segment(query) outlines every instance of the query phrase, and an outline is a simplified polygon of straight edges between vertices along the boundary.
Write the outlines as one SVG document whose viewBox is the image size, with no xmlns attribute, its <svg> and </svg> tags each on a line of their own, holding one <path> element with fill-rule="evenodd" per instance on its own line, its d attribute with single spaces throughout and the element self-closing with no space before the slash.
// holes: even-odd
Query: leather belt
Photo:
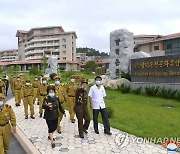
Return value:
<svg viewBox="0 0 180 154">
<path fill-rule="evenodd" d="M 3 127 L 7 125 L 8 124 L 10 123 L 8 122 L 4 124 L 0 124 L 0 127 Z"/>
<path fill-rule="evenodd" d="M 40 94 L 40 96 L 45 96 L 47 95 Z"/>
<path fill-rule="evenodd" d="M 21 90 L 21 88 L 19 89 L 14 89 L 17 90 Z"/>
<path fill-rule="evenodd" d="M 26 95 L 28 96 L 24 96 L 24 97 L 33 96 L 31 95 Z"/>
<path fill-rule="evenodd" d="M 76 96 L 68 95 L 70 97 L 74 97 Z"/>
</svg>

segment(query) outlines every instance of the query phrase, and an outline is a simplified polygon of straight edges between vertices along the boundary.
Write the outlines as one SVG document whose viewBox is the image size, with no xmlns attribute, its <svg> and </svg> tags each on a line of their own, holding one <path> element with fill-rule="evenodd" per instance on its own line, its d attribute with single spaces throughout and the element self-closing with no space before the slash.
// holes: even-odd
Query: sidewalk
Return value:
<svg viewBox="0 0 180 154">
<path fill-rule="evenodd" d="M 94 133 L 92 121 L 91 121 L 89 129 L 87 134 L 84 139 L 80 139 L 78 136 L 77 119 L 74 124 L 69 121 L 69 114 L 67 110 L 66 113 L 67 117 L 64 117 L 61 123 L 62 129 L 62 135 L 55 132 L 55 136 L 56 142 L 55 140 L 56 147 L 52 150 L 50 142 L 47 138 L 48 134 L 47 131 L 47 127 L 46 123 L 44 119 L 39 117 L 38 110 L 38 105 L 35 105 L 35 119 L 25 119 L 24 114 L 24 108 L 22 102 L 20 107 L 16 107 L 15 104 L 14 97 L 7 102 L 7 103 L 11 105 L 15 112 L 17 118 L 17 122 L 18 126 L 25 135 L 42 154 L 57 154 L 61 153 L 68 154 L 86 154 L 91 153 L 95 154 L 98 153 L 106 154 L 116 153 L 129 154 L 167 154 L 166 149 L 163 149 L 160 145 L 148 144 L 143 143 L 143 144 L 132 143 L 128 141 L 125 141 L 124 147 L 118 146 L 119 140 L 121 139 L 117 137 L 125 133 L 111 127 L 112 136 L 105 135 L 103 132 L 103 125 L 99 123 L 99 128 L 100 134 L 98 135 Z M 130 139 L 136 136 L 129 135 Z"/>
</svg>

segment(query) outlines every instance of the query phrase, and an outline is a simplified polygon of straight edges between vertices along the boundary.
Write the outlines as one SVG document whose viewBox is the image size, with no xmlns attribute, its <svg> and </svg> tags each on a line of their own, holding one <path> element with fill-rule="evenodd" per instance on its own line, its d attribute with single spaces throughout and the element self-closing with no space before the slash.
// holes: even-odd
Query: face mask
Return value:
<svg viewBox="0 0 180 154">
<path fill-rule="evenodd" d="M 31 83 L 27 82 L 26 85 L 29 86 L 30 84 Z"/>
<path fill-rule="evenodd" d="M 71 79 L 71 82 L 74 83 L 75 81 L 75 79 Z"/>
<path fill-rule="evenodd" d="M 0 83 L 2 81 L 0 78 Z"/>
<path fill-rule="evenodd" d="M 96 81 L 96 83 L 95 81 L 96 85 L 101 85 L 101 81 Z"/>
<path fill-rule="evenodd" d="M 55 81 L 55 84 L 58 85 L 60 84 L 60 81 Z"/>
<path fill-rule="evenodd" d="M 39 78 L 35 78 L 35 81 L 39 80 L 37 79 Z"/>
<path fill-rule="evenodd" d="M 4 104 L 3 101 L 0 101 L 0 106 L 2 106 Z"/>
<path fill-rule="evenodd" d="M 48 96 L 52 98 L 53 96 L 54 98 L 55 93 L 49 93 Z"/>
<path fill-rule="evenodd" d="M 45 83 L 48 81 L 44 80 L 42 82 L 43 84 L 47 84 Z"/>
<path fill-rule="evenodd" d="M 20 78 L 17 78 L 18 81 L 20 81 Z"/>
</svg>

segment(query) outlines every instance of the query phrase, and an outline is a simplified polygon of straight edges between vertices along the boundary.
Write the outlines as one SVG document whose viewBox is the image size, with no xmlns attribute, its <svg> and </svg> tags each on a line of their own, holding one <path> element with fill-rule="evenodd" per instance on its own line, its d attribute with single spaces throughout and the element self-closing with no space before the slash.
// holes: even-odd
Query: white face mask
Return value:
<svg viewBox="0 0 180 154">
<path fill-rule="evenodd" d="M 30 86 L 30 83 L 28 82 L 25 84 L 28 86 Z"/>
<path fill-rule="evenodd" d="M 35 78 L 35 81 L 39 80 L 37 79 L 39 78 Z"/>
<path fill-rule="evenodd" d="M 0 101 L 0 106 L 3 106 L 4 102 L 3 104 L 3 101 Z"/>
<path fill-rule="evenodd" d="M 101 85 L 101 81 L 96 81 L 95 84 L 97 85 Z"/>
<path fill-rule="evenodd" d="M 58 85 L 60 84 L 60 81 L 55 81 L 55 84 Z"/>
<path fill-rule="evenodd" d="M 75 79 L 71 79 L 71 82 L 74 83 L 75 81 Z"/>
<path fill-rule="evenodd" d="M 18 81 L 20 81 L 20 78 L 17 78 Z"/>
<path fill-rule="evenodd" d="M 3 79 L 0 79 L 0 83 L 2 80 Z"/>
<path fill-rule="evenodd" d="M 45 84 L 48 82 L 45 80 L 43 80 L 42 83 Z"/>
</svg>

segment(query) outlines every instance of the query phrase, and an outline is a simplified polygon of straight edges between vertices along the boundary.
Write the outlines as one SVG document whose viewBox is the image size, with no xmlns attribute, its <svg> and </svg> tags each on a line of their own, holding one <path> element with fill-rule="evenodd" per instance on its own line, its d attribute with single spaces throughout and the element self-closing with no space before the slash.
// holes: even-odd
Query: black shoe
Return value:
<svg viewBox="0 0 180 154">
<path fill-rule="evenodd" d="M 61 134 L 61 131 L 56 131 L 60 134 Z"/>
<path fill-rule="evenodd" d="M 95 130 L 95 133 L 98 134 L 99 134 L 99 131 Z"/>
<path fill-rule="evenodd" d="M 83 139 L 84 137 L 84 135 L 79 135 L 79 137 Z"/>
<path fill-rule="evenodd" d="M 42 113 L 40 113 L 40 117 L 42 117 Z"/>
<path fill-rule="evenodd" d="M 25 116 L 25 119 L 28 119 L 28 116 Z"/>
<path fill-rule="evenodd" d="M 18 107 L 18 104 L 15 104 L 16 107 Z"/>
<path fill-rule="evenodd" d="M 85 132 L 83 133 L 88 134 L 88 131 L 86 130 L 83 131 Z"/>
<path fill-rule="evenodd" d="M 17 105 L 20 106 L 20 104 Z"/>
<path fill-rule="evenodd" d="M 48 139 L 51 140 L 49 136 L 48 135 Z M 53 138 L 53 141 L 55 141 L 55 138 Z"/>
<path fill-rule="evenodd" d="M 36 104 L 39 105 L 39 103 Z"/>
<path fill-rule="evenodd" d="M 35 117 L 33 116 L 30 117 L 33 119 L 35 119 Z"/>
<path fill-rule="evenodd" d="M 110 132 L 104 132 L 104 134 L 111 135 L 113 134 Z"/>
<path fill-rule="evenodd" d="M 55 148 L 55 143 L 51 143 L 52 148 Z"/>
</svg>

